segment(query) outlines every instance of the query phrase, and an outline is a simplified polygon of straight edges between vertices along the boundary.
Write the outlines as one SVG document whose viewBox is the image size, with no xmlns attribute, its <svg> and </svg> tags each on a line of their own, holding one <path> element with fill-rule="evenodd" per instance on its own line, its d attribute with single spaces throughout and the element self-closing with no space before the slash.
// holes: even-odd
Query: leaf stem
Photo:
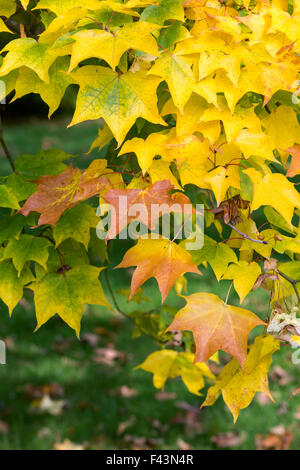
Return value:
<svg viewBox="0 0 300 470">
<path fill-rule="evenodd" d="M 249 240 L 250 241 L 262 244 L 268 244 L 268 242 L 264 240 L 259 240 L 251 238 L 249 235 L 245 234 L 244 233 L 240 231 L 230 223 L 226 224 L 238 233 L 244 238 Z"/>
<path fill-rule="evenodd" d="M 297 282 L 300 282 L 296 280 L 291 278 L 285 274 L 281 271 L 277 270 L 279 271 L 277 271 L 279 275 L 292 284 L 293 287 L 298 300 L 299 305 L 300 303 L 300 297 L 299 292 L 297 288 Z"/>
<path fill-rule="evenodd" d="M 115 308 L 118 313 L 122 315 L 128 319 L 130 319 L 130 318 L 119 306 L 115 296 L 111 285 L 110 282 L 108 274 L 108 269 L 105 269 L 104 273 L 107 286 L 109 291 Z"/>
<path fill-rule="evenodd" d="M 233 281 L 232 281 L 228 290 L 225 301 L 226 302 L 224 302 L 226 306 L 227 304 L 231 290 L 231 289 L 233 285 Z"/>
</svg>

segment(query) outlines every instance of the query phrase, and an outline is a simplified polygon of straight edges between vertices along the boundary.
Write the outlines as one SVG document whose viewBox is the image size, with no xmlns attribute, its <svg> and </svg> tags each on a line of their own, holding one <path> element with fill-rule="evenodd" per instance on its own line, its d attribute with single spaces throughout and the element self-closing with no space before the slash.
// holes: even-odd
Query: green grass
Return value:
<svg viewBox="0 0 300 470">
<path fill-rule="evenodd" d="M 212 449 L 216 447 L 211 442 L 211 436 L 230 431 L 245 432 L 245 441 L 235 449 L 255 449 L 255 437 L 259 434 L 266 435 L 271 428 L 280 424 L 292 430 L 296 434 L 291 448 L 300 449 L 299 423 L 293 416 L 300 404 L 300 396 L 289 399 L 290 393 L 299 383 L 299 367 L 291 364 L 290 353 L 284 350 L 274 356 L 275 362 L 292 374 L 293 381 L 283 387 L 272 380 L 270 386 L 277 403 L 261 406 L 255 398 L 247 410 L 241 411 L 237 424 L 233 424 L 232 417 L 220 397 L 214 407 L 202 409 L 197 417 L 203 429 L 197 433 L 173 419 L 179 413 L 185 414 L 178 407 L 178 402 L 186 402 L 198 408 L 204 398 L 191 395 L 180 380 L 167 381 L 165 391 L 176 393 L 176 400 L 158 401 L 155 397 L 156 391 L 153 386 L 151 374 L 134 369 L 149 353 L 157 349 L 155 341 L 144 337 L 131 340 L 132 326 L 130 321 L 98 307 L 88 307 L 82 321 L 82 335 L 93 332 L 95 328 L 102 327 L 112 333 L 112 338 L 100 334 L 98 347 L 106 347 L 108 342 L 113 342 L 117 350 L 125 352 L 127 359 L 123 362 L 117 361 L 113 367 L 95 363 L 93 359 L 94 351 L 88 344 L 77 340 L 72 331 L 56 316 L 37 332 L 33 333 L 35 326 L 34 311 L 30 298 L 27 308 L 17 307 L 12 318 L 8 318 L 7 309 L 0 303 L 0 338 L 13 338 L 14 348 L 7 351 L 7 364 L 0 367 L 0 419 L 9 425 L 9 433 L 0 434 L 0 449 L 51 449 L 55 443 L 67 438 L 76 443 L 86 443 L 89 449 L 119 449 L 130 447 L 125 438 L 128 434 L 153 440 L 158 448 L 178 449 L 177 439 L 181 438 L 196 449 Z M 49 124 L 35 122 L 7 128 L 5 133 L 14 157 L 21 153 L 34 153 L 41 147 L 60 147 L 69 152 L 84 154 L 97 132 L 97 123 L 66 130 L 63 123 Z M 69 405 L 58 417 L 47 414 L 33 414 L 29 412 L 30 402 L 25 392 L 26 385 L 43 386 L 55 382 L 64 387 L 64 398 Z M 212 292 L 225 299 L 228 286 L 227 280 L 218 285 L 211 271 L 207 271 L 203 277 L 190 275 L 189 292 L 203 291 Z M 268 299 L 265 292 L 260 289 L 247 297 L 243 305 L 264 318 L 268 312 Z M 113 288 L 116 291 L 129 287 L 130 276 L 124 269 L 110 272 Z M 153 305 L 159 305 L 159 296 L 156 283 L 149 281 L 146 286 L 145 294 L 153 301 Z M 127 399 L 113 392 L 123 384 L 137 390 L 137 396 Z M 131 417 L 135 416 L 136 422 L 122 434 L 118 435 L 118 425 Z M 148 303 L 127 305 L 119 299 L 123 308 L 129 312 L 135 309 L 149 310 Z M 53 347 L 59 341 L 67 339 L 71 341 L 68 349 L 61 353 Z M 173 292 L 166 301 L 171 305 L 178 305 L 178 299 Z M 163 431 L 153 426 L 153 418 L 166 427 Z M 239 303 L 233 293 L 230 298 L 231 303 Z M 280 413 L 283 403 L 288 405 L 284 414 Z M 1 166 L 1 173 L 7 172 L 6 164 Z M 123 253 L 116 253 L 116 263 Z"/>
</svg>

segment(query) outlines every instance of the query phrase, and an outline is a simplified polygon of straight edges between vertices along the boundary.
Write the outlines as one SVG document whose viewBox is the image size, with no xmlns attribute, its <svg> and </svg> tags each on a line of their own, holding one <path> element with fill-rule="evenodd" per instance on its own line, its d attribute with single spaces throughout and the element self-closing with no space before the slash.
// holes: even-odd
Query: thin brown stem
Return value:
<svg viewBox="0 0 300 470">
<path fill-rule="evenodd" d="M 232 228 L 232 229 L 238 233 L 244 238 L 250 241 L 255 242 L 261 244 L 268 244 L 268 242 L 264 240 L 259 240 L 251 238 L 249 235 L 245 234 L 232 225 L 233 224 L 228 223 L 227 225 Z"/>
<path fill-rule="evenodd" d="M 2 122 L 1 111 L 0 113 L 0 144 L 7 159 L 8 160 L 13 171 L 16 172 L 16 169 L 11 155 L 4 139 L 3 132 Z"/>
<path fill-rule="evenodd" d="M 104 273 L 107 286 L 109 291 L 115 308 L 117 312 L 125 317 L 130 319 L 130 317 L 120 308 L 115 296 L 111 285 L 110 282 L 108 274 L 108 269 L 105 269 Z"/>
<path fill-rule="evenodd" d="M 300 282 L 296 280 L 291 278 L 285 274 L 281 271 L 278 270 L 278 274 L 290 283 L 291 283 L 293 287 L 298 300 L 298 303 L 300 303 L 300 297 L 299 292 L 297 288 L 297 282 Z"/>
</svg>

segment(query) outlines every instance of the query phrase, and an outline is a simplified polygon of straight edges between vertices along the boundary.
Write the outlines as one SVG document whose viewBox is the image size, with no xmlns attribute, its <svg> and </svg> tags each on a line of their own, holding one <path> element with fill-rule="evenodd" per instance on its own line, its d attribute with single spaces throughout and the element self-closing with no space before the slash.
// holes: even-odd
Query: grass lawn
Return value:
<svg viewBox="0 0 300 470">
<path fill-rule="evenodd" d="M 289 399 L 291 391 L 300 385 L 299 368 L 291 363 L 290 354 L 285 348 L 274 356 L 275 364 L 289 373 L 288 380 L 278 380 L 278 374 L 271 374 L 270 387 L 276 401 L 274 405 L 255 398 L 247 410 L 241 411 L 236 426 L 221 397 L 214 407 L 198 410 L 203 398 L 190 394 L 181 380 L 168 381 L 164 390 L 170 394 L 163 401 L 152 384 L 152 375 L 143 371 L 133 369 L 150 353 L 158 348 L 154 341 L 144 337 L 131 339 L 132 323 L 126 319 L 99 307 L 87 306 L 82 323 L 81 342 L 76 338 L 72 331 L 56 316 L 37 332 L 33 333 L 35 326 L 34 312 L 29 294 L 24 302 L 16 308 L 13 317 L 9 319 L 6 307 L 0 303 L 0 338 L 7 340 L 7 365 L 0 367 L 0 449 L 51 449 L 66 439 L 90 449 L 156 448 L 167 449 L 177 449 L 188 443 L 193 449 L 211 449 L 218 448 L 215 437 L 223 433 L 233 432 L 237 440 L 229 447 L 235 449 L 256 449 L 256 435 L 267 436 L 271 428 L 280 426 L 294 434 L 291 449 L 300 449 L 299 415 L 300 395 Z M 34 122 L 12 126 L 5 129 L 7 143 L 15 157 L 20 153 L 34 153 L 40 148 L 59 147 L 70 153 L 85 154 L 97 132 L 97 123 L 66 129 L 63 123 Z M 189 275 L 189 293 L 199 291 L 212 292 L 225 299 L 229 283 L 225 280 L 218 286 L 211 270 L 206 270 L 203 277 Z M 268 313 L 268 297 L 262 289 L 247 296 L 244 306 L 265 318 Z M 115 292 L 129 287 L 130 277 L 125 270 L 110 271 L 113 288 Z M 155 281 L 146 283 L 145 295 L 159 305 L 158 290 Z M 153 306 L 146 303 L 128 305 L 119 295 L 119 301 L 127 312 L 139 309 L 148 310 Z M 42 413 L 41 398 L 47 393 L 52 393 L 52 399 Z M 172 291 L 166 303 L 175 306 L 178 300 Z M 0 168 L 0 174 L 4 174 L 8 169 L 3 158 Z M 239 303 L 233 293 L 230 298 L 231 303 Z"/>
</svg>

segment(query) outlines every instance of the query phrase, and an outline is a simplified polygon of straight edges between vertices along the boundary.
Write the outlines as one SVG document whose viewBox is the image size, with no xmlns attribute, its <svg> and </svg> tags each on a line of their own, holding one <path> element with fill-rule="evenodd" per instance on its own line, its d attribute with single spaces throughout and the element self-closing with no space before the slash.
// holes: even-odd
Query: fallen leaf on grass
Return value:
<svg viewBox="0 0 300 470">
<path fill-rule="evenodd" d="M 108 366 L 113 366 L 117 360 L 122 362 L 126 359 L 126 355 L 125 353 L 121 351 L 117 351 L 112 343 L 110 343 L 104 348 L 98 348 L 94 350 L 94 354 L 93 359 L 94 362 L 100 364 L 104 364 Z"/>
<path fill-rule="evenodd" d="M 87 446 L 87 444 L 76 444 L 69 440 L 70 439 L 65 439 L 64 441 L 55 443 L 53 447 L 54 450 L 64 451 L 69 450 L 73 450 L 71 451 L 78 450 L 85 450 Z"/>
<path fill-rule="evenodd" d="M 99 336 L 97 334 L 93 333 L 86 333 L 81 336 L 81 341 L 85 343 L 89 346 L 93 348 L 96 348 L 98 345 L 99 340 Z"/>
<path fill-rule="evenodd" d="M 217 435 L 212 436 L 211 438 L 211 442 L 217 445 L 217 447 L 224 448 L 231 448 L 239 446 L 240 444 L 244 442 L 246 438 L 246 434 L 245 433 L 231 432 L 227 432 L 225 433 L 221 433 Z"/>
<path fill-rule="evenodd" d="M 0 421 L 0 434 L 8 434 L 9 432 L 9 426 L 6 422 L 2 421 Z"/>
<path fill-rule="evenodd" d="M 45 394 L 41 400 L 34 400 L 30 405 L 29 409 L 29 413 L 36 414 L 48 413 L 54 416 L 59 416 L 67 406 L 68 402 L 64 400 L 52 400 L 50 396 Z"/>
<path fill-rule="evenodd" d="M 298 396 L 296 395 L 300 394 L 300 386 L 298 387 L 294 390 L 291 392 L 290 398 L 294 396 Z"/>
<path fill-rule="evenodd" d="M 54 383 L 41 386 L 37 386 L 32 384 L 27 384 L 25 387 L 25 392 L 28 398 L 31 399 L 41 399 L 44 395 L 48 395 L 52 398 L 60 397 L 64 395 L 64 388 L 60 385 L 59 384 L 54 382 Z"/>
<path fill-rule="evenodd" d="M 135 416 L 131 416 L 129 419 L 123 422 L 119 423 L 117 431 L 117 435 L 121 435 L 122 434 L 135 423 L 136 419 L 136 417 Z"/>
<path fill-rule="evenodd" d="M 178 438 L 176 442 L 177 445 L 180 450 L 193 450 L 193 447 L 182 439 L 180 438 Z"/>
<path fill-rule="evenodd" d="M 129 398 L 137 396 L 138 394 L 137 390 L 134 389 L 127 386 L 127 385 L 123 385 L 121 386 L 115 390 L 114 390 L 110 393 L 113 395 L 117 395 L 121 396 L 125 398 Z"/>
<path fill-rule="evenodd" d="M 278 365 L 275 365 L 270 374 L 270 379 L 274 381 L 275 382 L 279 382 L 277 383 L 281 386 L 284 386 L 292 382 L 293 380 L 292 376 L 288 372 Z"/>
<path fill-rule="evenodd" d="M 273 449 L 274 450 L 289 450 L 294 438 L 294 434 L 283 426 L 282 424 L 271 429 L 266 437 L 259 435 L 256 438 L 256 449 L 259 450 Z"/>
<path fill-rule="evenodd" d="M 176 393 L 172 392 L 158 391 L 155 395 L 156 400 L 161 401 L 169 400 L 173 400 L 177 398 L 177 397 Z"/>
<path fill-rule="evenodd" d="M 298 407 L 295 414 L 294 413 L 294 418 L 298 420 L 300 420 L 300 407 Z"/>
</svg>

